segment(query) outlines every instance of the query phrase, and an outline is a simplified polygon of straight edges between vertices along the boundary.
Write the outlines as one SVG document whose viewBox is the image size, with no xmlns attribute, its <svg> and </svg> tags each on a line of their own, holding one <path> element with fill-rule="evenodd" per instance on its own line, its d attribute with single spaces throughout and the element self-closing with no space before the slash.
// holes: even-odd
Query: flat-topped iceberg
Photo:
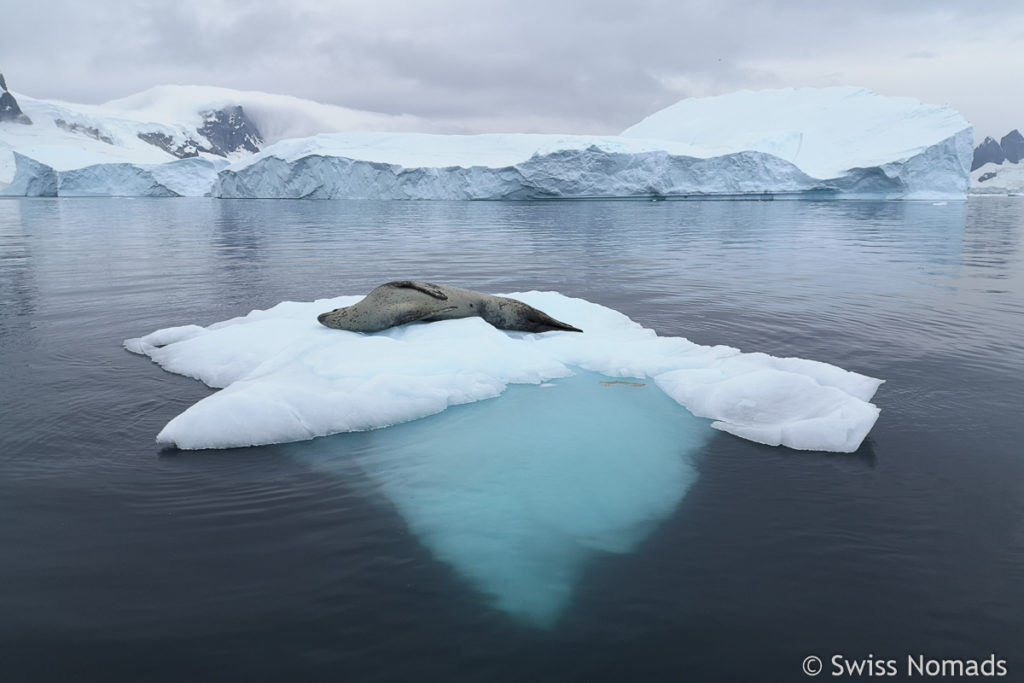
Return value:
<svg viewBox="0 0 1024 683">
<path fill-rule="evenodd" d="M 186 449 L 218 448 L 298 441 L 340 432 L 382 428 L 444 411 L 449 406 L 499 397 L 510 384 L 537 384 L 573 375 L 577 368 L 615 378 L 648 378 L 694 415 L 713 419 L 711 426 L 755 442 L 799 449 L 851 452 L 858 448 L 878 417 L 879 410 L 869 402 L 881 381 L 819 362 L 742 352 L 726 346 L 704 347 L 681 338 L 659 336 L 614 310 L 552 292 L 526 292 L 509 295 L 583 329 L 583 334 L 563 332 L 535 334 L 500 331 L 478 318 L 401 326 L 371 335 L 328 329 L 316 322 L 318 313 L 356 303 L 361 297 L 346 296 L 312 302 L 289 302 L 205 327 L 191 325 L 163 329 L 125 342 L 126 349 L 149 356 L 168 371 L 189 376 L 221 390 L 195 404 L 169 422 L 157 437 L 158 442 Z"/>
<path fill-rule="evenodd" d="M 52 103 L 19 96 L 34 124 L 0 124 L 0 189 L 1 194 L 184 196 L 206 195 L 224 198 L 420 199 L 679 198 L 759 196 L 833 198 L 963 198 L 968 188 L 973 134 L 970 124 L 955 110 L 853 88 L 785 89 L 686 99 L 651 116 L 617 136 L 528 134 L 438 135 L 397 130 L 422 129 L 426 122 L 408 117 L 389 117 L 277 96 L 220 89 L 158 88 L 98 107 Z M 179 166 L 172 176 L 189 169 L 195 178 L 168 186 L 153 167 L 184 156 L 218 157 L 232 162 Z"/>
</svg>

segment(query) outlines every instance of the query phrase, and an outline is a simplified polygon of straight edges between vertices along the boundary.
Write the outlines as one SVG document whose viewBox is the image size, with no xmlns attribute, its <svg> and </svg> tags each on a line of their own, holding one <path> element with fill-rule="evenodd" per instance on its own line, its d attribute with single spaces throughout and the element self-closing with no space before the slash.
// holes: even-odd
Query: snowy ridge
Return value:
<svg viewBox="0 0 1024 683">
<path fill-rule="evenodd" d="M 269 145 L 254 155 L 242 149 L 226 154 L 233 163 L 211 175 L 209 166 L 194 164 L 195 181 L 178 184 L 189 196 L 350 199 L 503 199 L 768 195 L 894 198 L 962 198 L 968 190 L 972 128 L 955 110 L 851 88 L 773 90 L 685 100 L 651 116 L 617 136 L 540 135 L 536 134 L 442 135 L 392 131 L 422 128 L 420 119 L 373 114 L 281 96 L 203 87 L 163 86 L 95 108 L 21 98 L 34 126 L 0 124 L 0 183 L 10 183 L 4 194 L 22 195 L 40 188 L 60 194 L 136 194 L 173 197 L 183 193 L 152 181 L 153 166 L 189 154 L 207 158 L 216 147 L 204 133 L 212 112 L 224 112 L 220 121 L 251 121 Z M 91 171 L 65 183 L 62 174 L 91 167 Z"/>
<path fill-rule="evenodd" d="M 358 302 L 362 297 L 346 296 L 312 302 L 288 302 L 206 327 L 192 325 L 162 329 L 146 336 L 124 341 L 128 350 L 149 356 L 166 370 L 195 378 L 222 390 L 193 405 L 166 425 L 156 440 L 185 449 L 222 448 L 304 440 L 339 432 L 375 429 L 438 413 L 450 406 L 498 397 L 509 384 L 535 384 L 573 375 L 575 367 L 613 377 L 652 378 L 664 392 L 698 416 L 714 419 L 713 427 L 756 442 L 807 450 L 856 451 L 880 413 L 869 401 L 882 381 L 818 362 L 793 358 L 783 359 L 722 346 L 704 347 L 682 338 L 661 337 L 614 310 L 550 291 L 509 294 L 585 331 L 534 334 L 499 331 L 477 317 L 402 326 L 371 335 L 327 329 L 315 320 L 318 313 Z"/>
</svg>

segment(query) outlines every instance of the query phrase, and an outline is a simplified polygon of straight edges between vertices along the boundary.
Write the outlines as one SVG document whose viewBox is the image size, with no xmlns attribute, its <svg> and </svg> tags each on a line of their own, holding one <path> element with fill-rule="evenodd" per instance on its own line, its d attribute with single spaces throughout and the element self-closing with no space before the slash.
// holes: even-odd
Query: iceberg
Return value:
<svg viewBox="0 0 1024 683">
<path fill-rule="evenodd" d="M 855 452 L 877 419 L 880 410 L 869 402 L 882 381 L 817 361 L 743 352 L 727 346 L 700 346 L 680 337 L 663 337 L 609 308 L 554 292 L 530 292 L 508 294 L 584 330 L 584 334 L 559 332 L 536 334 L 500 331 L 478 318 L 406 325 L 369 335 L 325 328 L 316 321 L 319 313 L 358 302 L 362 297 L 345 296 L 311 302 L 288 302 L 205 327 L 190 325 L 162 329 L 124 342 L 127 350 L 148 356 L 168 371 L 192 377 L 221 390 L 201 400 L 170 421 L 157 436 L 157 442 L 184 449 L 224 448 L 306 440 L 331 434 L 381 428 L 439 413 L 451 406 L 500 397 L 510 384 L 540 384 L 584 370 L 612 377 L 650 378 L 670 397 L 697 416 L 711 419 L 711 427 L 760 443 L 809 450 Z"/>
<path fill-rule="evenodd" d="M 6 194 L 161 196 L 211 196 L 223 198 L 450 199 L 724 198 L 740 197 L 962 199 L 969 188 L 973 135 L 972 126 L 953 109 L 854 88 L 784 89 L 687 99 L 654 114 L 616 136 L 536 134 L 441 135 L 422 133 L 430 125 L 421 119 L 363 112 L 270 94 L 190 86 L 163 86 L 100 106 L 76 105 L 18 97 L 33 125 L 0 124 L 0 185 Z M 176 163 L 182 157 L 201 157 L 211 164 L 177 165 L 169 174 L 194 173 L 193 179 L 168 186 L 155 166 Z"/>
</svg>

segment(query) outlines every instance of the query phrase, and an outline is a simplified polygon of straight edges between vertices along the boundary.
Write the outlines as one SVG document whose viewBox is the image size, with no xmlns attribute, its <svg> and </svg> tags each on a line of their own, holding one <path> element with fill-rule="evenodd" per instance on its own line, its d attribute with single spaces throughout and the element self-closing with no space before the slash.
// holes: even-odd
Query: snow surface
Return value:
<svg viewBox="0 0 1024 683">
<path fill-rule="evenodd" d="M 63 195 L 62 173 L 90 167 L 88 192 L 164 196 L 183 194 L 153 180 L 153 164 L 173 161 L 172 155 L 137 138 L 140 131 L 164 134 L 176 143 L 185 143 L 201 123 L 201 112 L 240 104 L 270 145 L 255 156 L 235 155 L 233 164 L 212 177 L 207 166 L 197 165 L 195 181 L 181 184 L 191 195 L 212 194 L 219 197 L 437 199 L 499 199 L 772 195 L 856 198 L 962 199 L 968 187 L 973 135 L 970 125 L 953 110 L 851 88 L 833 88 L 763 91 L 685 100 L 645 119 L 619 136 L 501 134 L 466 136 L 387 132 L 419 128 L 424 123 L 412 117 L 393 117 L 329 106 L 290 97 L 195 86 L 164 86 L 99 106 L 73 105 L 16 96 L 34 125 L 0 124 L 0 183 L 11 183 L 3 194 L 19 194 L 55 185 Z M 57 118 L 78 129 L 58 128 Z M 16 158 L 33 160 L 15 169 Z"/>
<path fill-rule="evenodd" d="M 410 532 L 441 561 L 450 565 L 499 609 L 530 625 L 551 628 L 564 611 L 589 560 L 600 554 L 632 552 L 660 522 L 671 516 L 697 476 L 694 458 L 713 435 L 705 421 L 690 415 L 652 383 L 642 379 L 617 380 L 579 370 L 573 376 L 540 385 L 513 385 L 498 399 L 451 407 L 443 413 L 374 432 L 338 435 L 286 448 L 286 452 L 315 469 L 345 478 L 350 486 L 365 482 L 388 499 L 407 522 Z"/>
<path fill-rule="evenodd" d="M 1024 194 L 1024 164 L 1015 164 L 1007 162 L 1002 164 L 996 164 L 990 162 L 971 172 L 971 184 L 970 193 L 975 194 L 1019 195 Z M 995 174 L 994 177 L 988 177 L 982 182 L 981 178 L 990 174 Z"/>
<path fill-rule="evenodd" d="M 581 369 L 615 377 L 651 377 L 664 392 L 698 416 L 715 420 L 710 426 L 756 442 L 799 449 L 851 452 L 858 448 L 880 413 L 869 401 L 882 381 L 823 363 L 740 351 L 724 346 L 704 347 L 682 338 L 661 337 L 614 310 L 549 291 L 508 294 L 582 329 L 586 332 L 532 334 L 499 331 L 478 318 L 403 326 L 372 335 L 326 329 L 315 320 L 319 313 L 358 302 L 362 296 L 345 296 L 305 303 L 288 302 L 206 327 L 191 325 L 162 329 L 146 336 L 124 341 L 128 350 L 149 356 L 168 371 L 199 379 L 211 387 L 223 388 L 172 419 L 157 436 L 158 442 L 186 449 L 220 448 L 297 441 L 340 432 L 376 429 L 441 412 L 449 406 L 499 397 L 509 384 L 540 384 Z"/>
</svg>

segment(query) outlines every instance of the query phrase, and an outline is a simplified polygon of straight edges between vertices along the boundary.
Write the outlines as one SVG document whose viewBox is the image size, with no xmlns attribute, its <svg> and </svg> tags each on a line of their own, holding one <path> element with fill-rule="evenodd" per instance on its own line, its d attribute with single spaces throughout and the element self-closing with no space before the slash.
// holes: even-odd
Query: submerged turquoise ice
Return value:
<svg viewBox="0 0 1024 683">
<path fill-rule="evenodd" d="M 582 371 L 539 387 L 512 386 L 499 398 L 458 406 L 430 417 L 361 435 L 341 435 L 288 449 L 312 467 L 344 476 L 352 474 L 353 461 L 401 514 L 413 534 L 439 560 L 445 562 L 497 608 L 525 622 L 550 628 L 569 606 L 574 588 L 593 555 L 631 552 L 675 509 L 697 477 L 693 458 L 714 433 L 706 421 L 685 412 L 649 380 L 610 377 Z"/>
</svg>

